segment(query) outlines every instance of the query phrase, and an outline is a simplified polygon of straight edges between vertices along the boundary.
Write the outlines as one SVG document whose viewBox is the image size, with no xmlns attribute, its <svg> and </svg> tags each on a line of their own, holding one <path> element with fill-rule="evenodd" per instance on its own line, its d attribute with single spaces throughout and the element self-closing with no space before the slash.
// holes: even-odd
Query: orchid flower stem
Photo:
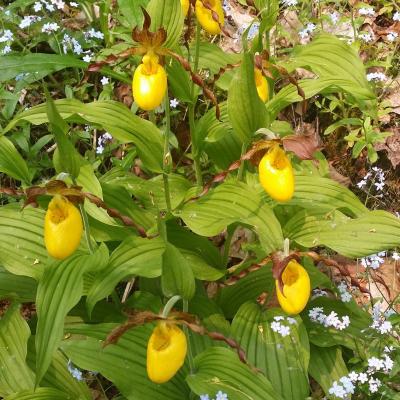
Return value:
<svg viewBox="0 0 400 400">
<path fill-rule="evenodd" d="M 187 327 L 185 325 L 184 327 L 184 331 L 187 336 L 188 340 L 188 354 L 189 364 L 190 374 L 193 374 L 195 368 L 194 367 L 193 354 L 191 346 L 190 337 L 190 333 Z M 183 311 L 187 313 L 188 311 L 188 300 L 184 299 L 183 300 Z"/>
<path fill-rule="evenodd" d="M 192 145 L 192 152 L 193 156 L 196 179 L 197 186 L 201 187 L 203 184 L 200 159 L 200 153 L 197 147 L 197 143 L 195 139 L 195 105 L 197 101 L 197 96 L 194 95 L 194 82 L 192 82 L 191 89 L 191 93 L 192 103 L 189 104 L 189 125 L 191 137 Z M 195 51 L 195 55 L 193 71 L 197 73 L 199 61 L 200 39 L 201 27 L 199 23 L 196 23 Z"/>
<path fill-rule="evenodd" d="M 171 159 L 169 152 L 169 144 L 170 122 L 170 116 L 169 97 L 165 95 L 165 110 L 166 126 L 164 136 L 164 143 L 163 166 L 163 179 L 165 196 L 166 204 L 168 212 L 171 212 L 171 203 L 168 172 L 169 171 Z"/>
<path fill-rule="evenodd" d="M 164 307 L 163 311 L 162 312 L 162 316 L 163 318 L 167 318 L 170 312 L 176 303 L 180 300 L 181 300 L 181 296 L 177 295 L 170 298 Z"/>
</svg>

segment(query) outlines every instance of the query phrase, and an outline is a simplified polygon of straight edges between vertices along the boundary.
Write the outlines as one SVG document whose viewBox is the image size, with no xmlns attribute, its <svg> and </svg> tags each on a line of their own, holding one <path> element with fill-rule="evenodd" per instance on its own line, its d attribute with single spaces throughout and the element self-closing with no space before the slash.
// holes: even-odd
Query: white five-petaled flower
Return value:
<svg viewBox="0 0 400 400">
<path fill-rule="evenodd" d="M 13 39 L 13 32 L 7 29 L 5 30 L 4 30 L 2 35 L 0 37 L 0 43 L 3 43 L 8 41 L 12 41 Z"/>
<path fill-rule="evenodd" d="M 50 33 L 48 34 L 55 32 L 59 30 L 60 26 L 56 23 L 52 22 L 54 23 L 45 23 L 42 28 L 42 32 L 45 33 Z"/>
<path fill-rule="evenodd" d="M 394 42 L 398 37 L 398 33 L 393 31 L 392 31 L 387 34 L 387 38 L 390 42 Z"/>
<path fill-rule="evenodd" d="M 293 6 L 297 5 L 297 0 L 282 0 L 282 5 L 286 7 Z"/>
<path fill-rule="evenodd" d="M 396 21 L 400 21 L 400 13 L 398 10 L 393 16 L 393 20 Z"/>
<path fill-rule="evenodd" d="M 2 51 L 2 54 L 7 54 L 11 52 L 11 46 L 7 45 L 2 49 L 1 53 Z"/>
<path fill-rule="evenodd" d="M 109 84 L 109 78 L 104 76 L 100 79 L 102 80 L 100 81 L 103 86 Z"/>
<path fill-rule="evenodd" d="M 332 24 L 336 25 L 339 20 L 340 16 L 337 12 L 333 12 L 329 14 L 329 16 L 331 20 Z"/>
<path fill-rule="evenodd" d="M 375 12 L 373 8 L 371 7 L 364 7 L 359 9 L 359 14 L 361 15 L 370 16 L 374 16 L 375 14 Z"/>
<path fill-rule="evenodd" d="M 37 12 L 41 10 L 42 10 L 43 6 L 41 2 L 38 1 L 34 3 L 34 7 L 33 7 L 35 12 Z"/>
<path fill-rule="evenodd" d="M 222 392 L 223 391 L 218 391 L 216 395 L 216 399 L 214 400 L 228 400 L 228 396 L 227 394 Z"/>
<path fill-rule="evenodd" d="M 371 42 L 373 39 L 372 34 L 370 33 L 360 33 L 358 37 L 362 40 L 367 43 Z"/>
<path fill-rule="evenodd" d="M 26 15 L 28 16 L 24 16 L 24 17 L 19 24 L 19 28 L 23 29 L 30 26 L 33 23 L 41 20 L 41 17 L 40 17 L 33 15 Z"/>
<path fill-rule="evenodd" d="M 170 102 L 170 106 L 171 108 L 175 108 L 179 105 L 179 101 L 175 98 L 173 99 L 171 99 Z"/>
</svg>

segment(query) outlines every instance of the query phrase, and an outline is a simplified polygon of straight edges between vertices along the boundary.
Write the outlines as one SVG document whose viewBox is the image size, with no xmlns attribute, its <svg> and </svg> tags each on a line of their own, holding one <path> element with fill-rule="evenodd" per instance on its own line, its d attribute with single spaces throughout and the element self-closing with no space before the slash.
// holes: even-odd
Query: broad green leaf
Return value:
<svg viewBox="0 0 400 400">
<path fill-rule="evenodd" d="M 92 398 L 89 390 L 84 380 L 79 381 L 72 376 L 71 372 L 67 369 L 68 359 L 60 351 L 56 351 L 53 356 L 50 366 L 43 378 L 41 382 L 41 386 L 49 387 L 60 390 L 61 392 L 69 394 L 70 398 L 82 400 L 89 400 Z M 34 371 L 36 363 L 36 354 L 34 342 L 34 338 L 32 336 L 28 346 L 27 363 Z"/>
<path fill-rule="evenodd" d="M 269 380 L 263 375 L 252 370 L 240 361 L 236 353 L 229 349 L 221 347 L 213 347 L 198 355 L 195 359 L 195 373 L 187 376 L 186 380 L 192 391 L 198 395 L 205 394 L 209 394 L 212 399 L 216 394 L 220 390 L 228 395 L 229 400 L 282 400 L 282 398 L 273 388 Z"/>
<path fill-rule="evenodd" d="M 84 104 L 75 99 L 64 99 L 54 101 L 61 116 L 69 122 L 76 122 L 81 123 L 85 121 L 101 128 L 107 131 L 116 139 L 122 143 L 134 143 L 137 147 L 137 151 L 145 166 L 154 172 L 162 172 L 162 157 L 163 153 L 162 136 L 158 128 L 150 122 L 132 114 L 130 110 L 121 103 L 109 100 L 99 101 Z M 18 124 L 25 120 L 35 125 L 40 125 L 48 122 L 46 111 L 46 104 L 33 107 L 16 116 L 5 129 L 4 133 L 8 131 Z"/>
<path fill-rule="evenodd" d="M 317 381 L 327 395 L 329 396 L 329 388 L 332 387 L 334 381 L 339 381 L 340 378 L 348 374 L 347 368 L 342 356 L 342 352 L 340 346 L 328 347 L 318 347 L 311 344 L 310 349 L 310 357 L 309 372 L 313 379 Z"/>
<path fill-rule="evenodd" d="M 27 342 L 30 335 L 30 330 L 28 324 L 22 317 L 19 304 L 12 304 L 4 316 L 0 320 L 0 395 L 4 397 L 13 393 L 33 388 L 34 386 L 34 374 L 28 366 L 26 362 L 27 348 Z"/>
<path fill-rule="evenodd" d="M 229 118 L 235 133 L 243 143 L 247 144 L 257 130 L 267 124 L 268 115 L 264 104 L 260 99 L 257 92 L 254 75 L 254 66 L 250 54 L 244 54 L 240 69 L 235 77 L 232 81 L 228 93 L 228 99 L 227 101 Z"/>
<path fill-rule="evenodd" d="M 218 305 L 224 310 L 224 315 L 228 318 L 232 318 L 241 306 L 243 304 L 248 301 L 255 301 L 260 294 L 265 293 L 273 293 L 275 286 L 275 281 L 272 276 L 272 264 L 268 264 L 257 271 L 252 272 L 247 276 L 241 279 L 233 285 L 222 288 L 219 294 L 218 301 Z"/>
<path fill-rule="evenodd" d="M 358 54 L 355 49 L 333 35 L 323 33 L 319 35 L 309 44 L 305 46 L 296 46 L 288 63 L 291 69 L 299 67 L 308 67 L 321 78 L 329 78 L 338 77 L 346 80 L 348 82 L 341 87 L 357 98 L 357 92 L 351 90 L 362 88 L 372 100 L 375 96 L 366 78 L 365 68 Z M 365 100 L 365 97 L 360 98 Z"/>
<path fill-rule="evenodd" d="M 166 65 L 167 75 L 168 73 L 168 83 L 172 91 L 173 95 L 181 101 L 188 103 L 192 102 L 191 90 L 192 82 L 187 72 L 179 62 L 173 59 L 172 58 L 170 64 Z"/>
<path fill-rule="evenodd" d="M 281 247 L 283 242 L 283 237 L 279 223 L 269 205 L 262 201 L 261 196 L 251 187 L 241 182 L 226 182 L 212 190 L 206 195 L 194 201 L 185 204 L 175 215 L 181 217 L 189 228 L 196 233 L 203 236 L 214 236 L 223 231 L 226 227 L 232 223 L 237 222 L 250 226 L 258 235 L 263 248 L 268 253 Z"/>
<path fill-rule="evenodd" d="M 150 29 L 154 32 L 159 28 L 164 28 L 167 33 L 167 38 L 163 46 L 172 49 L 178 44 L 182 32 L 184 19 L 180 0 L 151 0 L 147 6 L 147 11 L 151 18 L 151 25 Z"/>
<path fill-rule="evenodd" d="M 141 7 L 146 7 L 148 0 L 118 0 L 118 6 L 120 11 L 124 16 L 132 29 L 140 25 L 143 19 Z"/>
<path fill-rule="evenodd" d="M 2 267 L 0 267 L 0 299 L 9 298 L 15 298 L 22 303 L 25 302 L 34 302 L 35 296 L 36 296 L 37 282 L 32 278 L 23 276 L 15 275 L 9 272 Z"/>
<path fill-rule="evenodd" d="M 18 74 L 34 74 L 40 71 L 46 71 L 46 74 L 64 69 L 69 67 L 86 69 L 88 65 L 87 63 L 70 55 L 58 55 L 52 54 L 32 53 L 34 54 L 18 55 L 3 55 L 0 59 L 0 82 L 5 82 L 16 77 Z"/>
<path fill-rule="evenodd" d="M 74 178 L 78 178 L 80 166 L 79 154 L 67 136 L 69 128 L 67 124 L 60 115 L 55 105 L 46 88 L 47 113 L 52 133 L 54 134 L 57 145 L 57 153 L 54 153 L 53 162 L 57 172 L 59 173 L 63 172 L 67 172 Z"/>
<path fill-rule="evenodd" d="M 28 167 L 25 161 L 19 153 L 12 142 L 4 136 L 0 136 L 0 171 L 8 175 L 13 178 L 21 181 L 26 184 L 30 184 L 31 178 Z"/>
<path fill-rule="evenodd" d="M 77 304 L 81 297 L 83 292 L 83 275 L 86 270 L 90 269 L 92 261 L 97 261 L 95 256 L 88 256 L 74 255 L 64 260 L 51 263 L 47 265 L 42 278 L 39 283 L 37 294 L 36 304 L 38 319 L 35 342 L 37 354 L 36 361 L 36 382 L 40 383 L 43 377 L 50 365 L 54 354 L 62 338 L 64 325 L 64 320 L 68 312 Z"/>
<path fill-rule="evenodd" d="M 161 259 L 162 255 L 165 250 L 165 242 L 159 238 L 155 238 L 150 240 L 137 237 L 129 237 L 117 247 L 111 255 L 108 266 L 97 274 L 87 296 L 87 306 L 90 313 L 93 309 L 94 305 L 100 300 L 108 296 L 120 281 L 130 276 L 137 275 L 151 278 L 161 276 Z"/>
<path fill-rule="evenodd" d="M 279 321 L 282 325 L 290 327 L 290 334 L 284 337 L 279 333 L 273 331 L 270 324 L 274 322 L 274 317 L 283 315 L 282 310 L 273 310 L 263 311 L 260 306 L 254 303 L 245 303 L 238 311 L 232 323 L 232 335 L 238 342 L 245 352 L 250 363 L 260 370 L 267 376 L 276 392 L 288 400 L 303 400 L 309 395 L 309 386 L 307 373 L 309 360 L 309 346 L 307 333 L 299 316 L 290 322 L 285 319 Z"/>
<path fill-rule="evenodd" d="M 16 205 L 0 206 L 0 264 L 9 271 L 14 274 L 28 276 L 37 279 L 40 277 L 48 257 L 44 244 L 43 237 L 43 228 L 45 212 L 41 209 L 28 207 L 22 210 Z"/>
<path fill-rule="evenodd" d="M 63 342 L 62 349 L 72 360 L 74 364 L 83 369 L 97 371 L 113 383 L 128 400 L 146 399 L 169 400 L 180 400 L 189 398 L 189 391 L 184 380 L 185 367 L 170 381 L 162 385 L 154 384 L 148 379 L 146 369 L 146 353 L 147 343 L 152 330 L 153 326 L 148 324 L 128 331 L 120 338 L 117 344 L 102 348 L 102 340 L 117 326 L 113 324 L 102 324 L 98 325 L 69 326 L 69 333 L 89 336 L 81 340 L 71 339 Z"/>
<path fill-rule="evenodd" d="M 44 387 L 40 387 L 33 390 L 22 391 L 14 394 L 5 398 L 4 400 L 71 400 L 70 394 L 65 393 L 58 390 L 59 389 Z"/>
<path fill-rule="evenodd" d="M 171 297 L 175 295 L 180 295 L 183 299 L 190 300 L 193 296 L 195 292 L 195 279 L 191 268 L 188 262 L 182 254 L 176 247 L 169 243 L 166 243 L 165 251 L 162 257 L 162 270 L 161 281 L 163 292 L 167 297 Z"/>
<path fill-rule="evenodd" d="M 345 256 L 354 258 L 367 256 L 381 251 L 396 247 L 400 245 L 400 220 L 393 215 L 385 211 L 370 211 L 354 219 L 347 217 L 338 211 L 328 213 L 314 212 L 306 210 L 300 212 L 287 223 L 285 227 L 285 231 L 290 238 L 302 246 L 307 247 L 314 247 L 323 245 L 332 249 Z"/>
<path fill-rule="evenodd" d="M 295 192 L 291 201 L 286 204 L 292 205 L 298 205 L 304 208 L 312 211 L 319 208 L 327 212 L 336 209 L 348 213 L 352 216 L 359 216 L 367 212 L 367 209 L 355 195 L 350 190 L 329 178 L 311 176 L 295 175 Z"/>
</svg>

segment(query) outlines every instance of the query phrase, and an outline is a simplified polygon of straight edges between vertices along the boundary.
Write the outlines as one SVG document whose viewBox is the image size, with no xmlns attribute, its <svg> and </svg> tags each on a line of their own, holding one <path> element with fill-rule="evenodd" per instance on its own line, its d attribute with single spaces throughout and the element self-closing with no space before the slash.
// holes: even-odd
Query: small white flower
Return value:
<svg viewBox="0 0 400 400">
<path fill-rule="evenodd" d="M 41 3 L 38 1 L 34 3 L 34 11 L 37 12 L 43 9 L 41 8 L 43 7 Z"/>
<path fill-rule="evenodd" d="M 281 321 L 285 319 L 283 316 L 275 316 L 274 319 L 274 321 Z"/>
<path fill-rule="evenodd" d="M 374 72 L 367 74 L 367 80 L 370 81 L 379 81 L 383 82 L 387 80 L 387 78 L 385 74 L 381 72 Z"/>
<path fill-rule="evenodd" d="M 68 4 L 72 7 L 78 7 L 79 5 L 79 4 L 75 2 L 71 2 Z"/>
<path fill-rule="evenodd" d="M 170 106 L 171 108 L 175 108 L 179 105 L 179 101 L 175 98 L 173 99 L 171 99 L 170 102 Z"/>
<path fill-rule="evenodd" d="M 103 140 L 105 141 L 109 141 L 113 139 L 112 135 L 110 133 L 106 132 L 102 135 Z"/>
<path fill-rule="evenodd" d="M 398 37 L 398 33 L 392 31 L 387 34 L 387 38 L 390 42 L 394 42 Z"/>
<path fill-rule="evenodd" d="M 380 359 L 376 357 L 372 357 L 368 359 L 368 367 L 374 370 L 378 371 L 384 368 L 384 365 L 383 360 Z"/>
<path fill-rule="evenodd" d="M 365 179 L 361 180 L 361 181 L 357 183 L 358 188 L 363 188 L 365 185 L 366 187 L 367 181 Z M 369 80 L 368 78 L 368 74 L 367 76 L 367 80 Z"/>
<path fill-rule="evenodd" d="M 400 12 L 397 11 L 393 16 L 393 20 L 396 21 L 400 21 Z"/>
<path fill-rule="evenodd" d="M 361 15 L 370 16 L 374 16 L 375 12 L 373 8 L 369 7 L 364 7 L 359 9 L 359 14 Z"/>
<path fill-rule="evenodd" d="M 334 13 L 330 13 L 329 16 L 331 20 L 332 24 L 336 25 L 339 20 L 340 16 L 337 12 L 332 12 Z"/>
<path fill-rule="evenodd" d="M 312 299 L 316 298 L 321 297 L 327 296 L 329 294 L 325 291 L 317 288 L 312 291 Z"/>
<path fill-rule="evenodd" d="M 91 38 L 104 39 L 104 34 L 102 32 L 94 30 L 92 27 L 90 30 L 84 33 L 84 36 L 87 38 Z"/>
<path fill-rule="evenodd" d="M 312 23 L 308 23 L 305 29 L 306 30 L 310 33 L 311 33 L 315 30 L 316 26 L 316 25 Z"/>
<path fill-rule="evenodd" d="M 354 372 L 356 371 L 351 371 L 348 375 L 349 379 L 353 382 L 356 382 L 358 379 L 358 373 Z"/>
<path fill-rule="evenodd" d="M 60 26 L 56 23 L 45 23 L 42 28 L 42 32 L 50 34 L 50 33 L 55 32 L 60 29 Z"/>
<path fill-rule="evenodd" d="M 96 151 L 97 154 L 102 154 L 104 151 L 104 146 L 102 146 L 101 144 L 97 146 Z"/>
<path fill-rule="evenodd" d="M 282 325 L 281 326 L 281 327 L 279 331 L 280 335 L 283 337 L 290 335 L 290 327 Z"/>
<path fill-rule="evenodd" d="M 108 84 L 109 84 L 109 78 L 104 76 L 103 76 L 100 82 L 102 82 L 100 83 L 104 86 Z"/>
<path fill-rule="evenodd" d="M 215 400 L 228 400 L 228 396 L 227 394 L 222 392 L 223 391 L 218 391 L 216 395 L 216 396 Z"/>
<path fill-rule="evenodd" d="M 378 379 L 370 378 L 369 382 L 368 380 L 369 385 L 369 389 L 371 393 L 374 393 L 378 391 L 378 389 L 381 385 L 381 381 Z"/>
<path fill-rule="evenodd" d="M 91 56 L 88 54 L 87 54 L 83 57 L 83 61 L 87 62 L 88 64 L 91 60 Z"/>
<path fill-rule="evenodd" d="M 2 53 L 3 54 L 7 54 L 11 52 L 11 47 L 8 45 L 7 45 L 3 48 Z"/>
<path fill-rule="evenodd" d="M 372 35 L 370 34 L 372 33 L 360 33 L 358 37 L 362 40 L 367 43 L 371 42 L 373 39 Z"/>
<path fill-rule="evenodd" d="M 329 390 L 329 394 L 333 395 L 339 398 L 344 399 L 346 398 L 347 394 L 343 386 L 338 384 L 338 382 L 336 381 L 334 381 L 332 386 Z"/>
<path fill-rule="evenodd" d="M 309 34 L 309 33 L 305 28 L 303 31 L 302 29 L 299 33 L 299 37 L 300 35 L 301 39 L 305 39 L 308 38 Z"/>
<path fill-rule="evenodd" d="M 83 376 L 82 371 L 81 371 L 77 368 L 73 367 L 71 360 L 69 360 L 67 366 L 68 370 L 70 373 L 76 380 L 81 381 L 83 380 Z"/>
<path fill-rule="evenodd" d="M 52 4 L 48 3 L 47 2 L 42 0 L 43 4 L 44 4 L 46 9 L 50 12 L 52 12 L 56 9 L 55 8 Z"/>
<path fill-rule="evenodd" d="M 65 6 L 65 2 L 61 0 L 51 0 L 52 4 L 56 5 L 57 8 L 61 10 L 63 10 Z"/>
<path fill-rule="evenodd" d="M 394 365 L 394 363 L 392 359 L 387 355 L 385 355 L 385 358 L 383 362 L 384 364 L 384 371 L 387 373 L 389 373 L 392 369 Z"/>
<path fill-rule="evenodd" d="M 295 325 L 297 324 L 297 320 L 296 319 L 291 317 L 287 317 L 287 321 L 288 321 L 290 325 Z"/>
<path fill-rule="evenodd" d="M 379 329 L 380 333 L 382 334 L 391 333 L 392 329 L 392 323 L 389 321 L 384 321 L 381 325 Z"/>
<path fill-rule="evenodd" d="M 26 15 L 28 16 L 24 16 L 24 17 L 19 24 L 19 28 L 23 29 L 30 26 L 32 23 L 37 21 L 41 19 L 40 18 L 36 16 L 32 15 Z"/>
<path fill-rule="evenodd" d="M 297 0 L 282 0 L 282 5 L 286 7 L 293 6 L 297 5 Z"/>
<path fill-rule="evenodd" d="M 278 333 L 279 332 L 281 328 L 281 324 L 278 322 L 272 322 L 270 326 L 271 326 L 271 328 L 273 331 Z"/>
<path fill-rule="evenodd" d="M 354 394 L 355 388 L 355 387 L 350 378 L 346 376 L 342 376 L 339 381 L 341 382 L 343 386 L 347 393 L 348 394 Z"/>
<path fill-rule="evenodd" d="M 309 318 L 314 321 L 316 321 L 321 314 L 323 314 L 323 310 L 324 311 L 322 307 L 315 307 L 310 310 L 309 311 Z"/>
<path fill-rule="evenodd" d="M 394 346 L 385 346 L 384 351 L 386 353 L 390 353 L 394 350 Z"/>
<path fill-rule="evenodd" d="M 385 185 L 385 182 L 375 182 L 374 184 L 376 188 L 377 191 L 382 191 Z"/>
<path fill-rule="evenodd" d="M 363 384 L 364 382 L 365 384 L 368 380 L 368 375 L 365 373 L 362 372 L 358 374 L 358 381 Z"/>
</svg>

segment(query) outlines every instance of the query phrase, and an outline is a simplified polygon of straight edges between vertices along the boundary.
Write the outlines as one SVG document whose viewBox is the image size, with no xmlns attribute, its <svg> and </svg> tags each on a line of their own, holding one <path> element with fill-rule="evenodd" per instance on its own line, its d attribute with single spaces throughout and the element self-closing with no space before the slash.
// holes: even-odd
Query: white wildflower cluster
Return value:
<svg viewBox="0 0 400 400">
<path fill-rule="evenodd" d="M 59 30 L 60 28 L 60 27 L 57 23 L 53 22 L 48 22 L 50 23 L 45 23 L 42 28 L 42 32 L 50 34 Z"/>
<path fill-rule="evenodd" d="M 98 144 L 96 149 L 96 153 L 98 154 L 102 154 L 104 151 L 104 145 L 107 142 L 112 140 L 112 135 L 107 132 L 98 138 Z"/>
<path fill-rule="evenodd" d="M 382 303 L 378 302 L 374 305 L 372 312 L 373 322 L 370 327 L 376 330 L 377 331 L 381 334 L 387 334 L 392 332 L 392 327 L 393 329 L 391 322 L 386 320 L 388 316 L 386 312 L 383 316 L 381 310 L 381 304 Z"/>
<path fill-rule="evenodd" d="M 86 40 L 91 39 L 104 39 L 104 34 L 101 32 L 96 30 L 92 28 L 88 31 L 84 32 L 84 35 Z"/>
<path fill-rule="evenodd" d="M 19 28 L 24 29 L 28 27 L 33 23 L 41 21 L 42 18 L 40 16 L 32 15 L 26 15 L 28 16 L 24 16 L 24 17 L 19 24 Z"/>
<path fill-rule="evenodd" d="M 252 40 L 258 35 L 260 24 L 257 22 L 253 23 L 252 23 L 247 33 L 247 38 L 248 40 Z M 249 27 L 249 24 L 241 27 L 239 27 L 235 37 L 240 38 L 243 34 L 245 30 Z M 238 40 L 237 38 L 236 41 Z"/>
<path fill-rule="evenodd" d="M 305 39 L 309 37 L 313 32 L 316 29 L 316 25 L 312 23 L 308 23 L 304 29 L 299 32 L 299 36 L 303 39 Z"/>
<path fill-rule="evenodd" d="M 391 347 L 385 347 L 383 358 L 372 357 L 367 360 L 368 366 L 367 370 L 364 372 L 358 372 L 352 371 L 346 376 L 339 379 L 339 382 L 335 381 L 329 390 L 329 394 L 333 395 L 341 399 L 350 399 L 352 394 L 354 394 L 358 384 L 363 384 L 368 383 L 368 388 L 371 394 L 376 393 L 382 384 L 381 380 L 374 376 L 375 373 L 380 373 L 389 374 L 393 368 L 394 364 L 393 360 L 387 355 L 395 348 Z"/>
<path fill-rule="evenodd" d="M 298 4 L 297 0 L 282 0 L 281 2 L 284 7 L 296 6 Z"/>
<path fill-rule="evenodd" d="M 371 7 L 363 7 L 359 9 L 359 13 L 360 15 L 369 16 L 374 16 L 375 14 L 375 12 L 373 8 Z"/>
<path fill-rule="evenodd" d="M 318 323 L 328 328 L 334 328 L 338 330 L 343 330 L 347 328 L 350 324 L 350 318 L 346 315 L 340 318 L 335 311 L 331 311 L 330 315 L 325 315 L 323 307 L 313 307 L 309 312 L 309 317 L 312 322 Z"/>
<path fill-rule="evenodd" d="M 271 328 L 274 332 L 278 333 L 283 337 L 290 335 L 291 329 L 290 331 L 290 326 L 282 324 L 286 321 L 291 325 L 297 324 L 297 320 L 291 317 L 278 316 L 274 316 L 274 321 L 270 324 Z"/>
<path fill-rule="evenodd" d="M 391 42 L 397 41 L 396 40 L 398 37 L 398 33 L 393 31 L 390 31 L 387 35 L 387 40 Z"/>
<path fill-rule="evenodd" d="M 372 34 L 371 33 L 367 33 L 363 32 L 358 35 L 359 39 L 360 39 L 365 42 L 368 43 L 372 42 L 373 38 Z"/>
<path fill-rule="evenodd" d="M 73 53 L 79 55 L 83 53 L 83 51 L 82 47 L 78 41 L 74 38 L 68 35 L 69 34 L 64 34 L 63 40 L 62 41 L 63 51 L 66 55 L 69 49 L 72 49 Z"/>
<path fill-rule="evenodd" d="M 318 288 L 317 288 L 312 291 L 312 299 L 316 299 L 315 298 L 328 296 L 328 293 L 325 291 Z"/>
<path fill-rule="evenodd" d="M 221 391 L 218 391 L 216 395 L 216 396 L 215 400 L 229 400 L 228 395 L 225 393 Z M 200 395 L 200 400 L 212 400 L 209 396 L 208 394 L 203 394 L 205 395 Z"/>
<path fill-rule="evenodd" d="M 352 295 L 348 290 L 346 282 L 342 281 L 337 287 L 339 291 L 341 299 L 344 302 L 350 302 L 352 299 Z"/>
<path fill-rule="evenodd" d="M 80 369 L 74 367 L 71 361 L 72 360 L 69 360 L 67 366 L 68 370 L 70 373 L 76 380 L 81 381 L 83 380 L 83 376 L 82 371 L 78 370 Z"/>
<path fill-rule="evenodd" d="M 379 269 L 381 265 L 385 262 L 386 252 L 383 251 L 376 254 L 373 254 L 369 256 L 361 258 L 361 265 L 365 268 L 371 268 L 375 270 Z"/>
<path fill-rule="evenodd" d="M 387 78 L 385 74 L 381 72 L 370 72 L 372 73 L 368 73 L 366 77 L 368 81 L 383 82 L 387 80 Z"/>
<path fill-rule="evenodd" d="M 5 43 L 5 45 L 1 51 L 0 52 L 2 54 L 9 54 L 7 53 L 11 52 L 11 45 L 13 38 L 13 34 L 9 29 L 5 30 L 0 35 L 0 43 Z"/>
<path fill-rule="evenodd" d="M 393 21 L 399 21 L 400 23 L 400 12 L 397 11 L 393 16 Z"/>
<path fill-rule="evenodd" d="M 364 177 L 361 181 L 357 183 L 358 188 L 362 189 L 366 187 L 368 183 L 372 184 L 375 188 L 376 193 L 377 192 L 382 192 L 385 185 L 385 174 L 382 169 L 377 167 L 373 167 Z M 378 196 L 383 197 L 379 195 L 378 193 Z"/>
</svg>

